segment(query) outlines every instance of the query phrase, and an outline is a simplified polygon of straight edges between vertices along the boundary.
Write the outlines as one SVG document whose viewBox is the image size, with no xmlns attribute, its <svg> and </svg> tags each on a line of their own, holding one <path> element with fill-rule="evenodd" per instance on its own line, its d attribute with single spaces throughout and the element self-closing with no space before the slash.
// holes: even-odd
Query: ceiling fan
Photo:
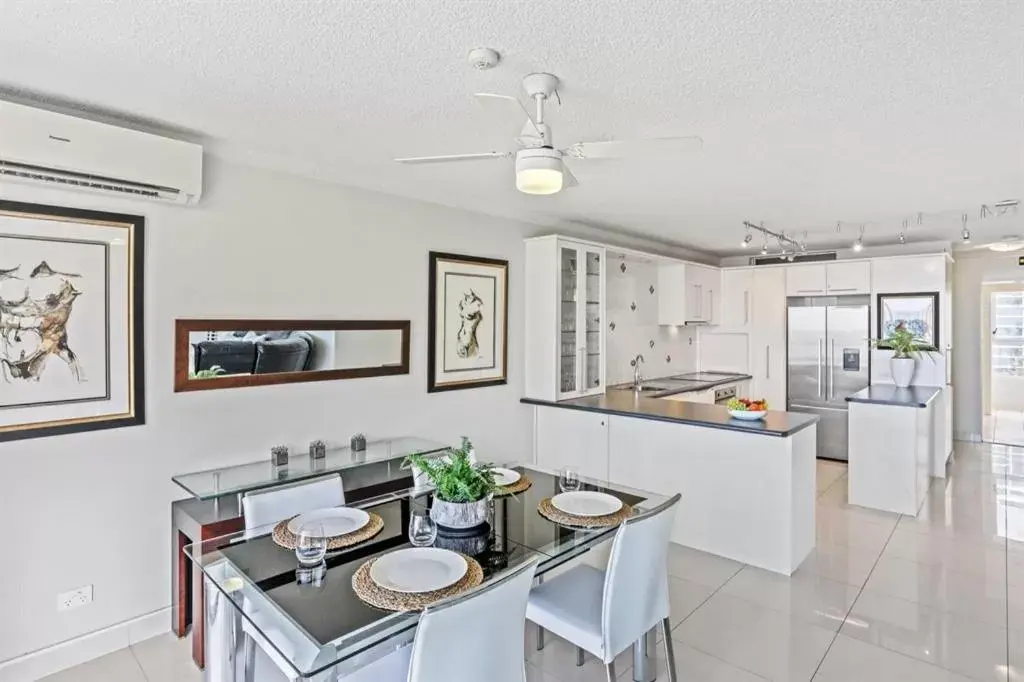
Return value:
<svg viewBox="0 0 1024 682">
<path fill-rule="evenodd" d="M 701 150 L 703 143 L 701 138 L 694 136 L 653 138 L 628 141 L 578 142 L 560 149 L 554 147 L 551 128 L 545 121 L 545 104 L 553 94 L 557 97 L 558 77 L 548 73 L 532 73 L 523 78 L 523 88 L 534 102 L 535 110 L 532 114 L 517 97 L 490 93 L 475 93 L 476 100 L 486 105 L 515 106 L 527 118 L 517 139 L 519 149 L 512 151 L 489 151 L 477 153 L 397 158 L 397 162 L 405 164 L 421 164 L 487 160 L 492 159 L 514 160 L 517 190 L 528 194 L 549 195 L 579 184 L 565 163 L 566 157 L 576 160 L 630 158 L 657 158 L 687 154 Z"/>
</svg>

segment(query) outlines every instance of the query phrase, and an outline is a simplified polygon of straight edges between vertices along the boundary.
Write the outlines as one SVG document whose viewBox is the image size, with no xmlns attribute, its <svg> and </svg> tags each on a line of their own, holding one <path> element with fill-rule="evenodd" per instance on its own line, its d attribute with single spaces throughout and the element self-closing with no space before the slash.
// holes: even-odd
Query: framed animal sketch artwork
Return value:
<svg viewBox="0 0 1024 682">
<path fill-rule="evenodd" d="M 138 216 L 0 200 L 0 441 L 12 440 L 144 424 L 143 295 L 144 218 Z"/>
<path fill-rule="evenodd" d="M 508 261 L 437 252 L 429 252 L 428 348 L 428 392 L 435 392 L 507 384 Z"/>
</svg>

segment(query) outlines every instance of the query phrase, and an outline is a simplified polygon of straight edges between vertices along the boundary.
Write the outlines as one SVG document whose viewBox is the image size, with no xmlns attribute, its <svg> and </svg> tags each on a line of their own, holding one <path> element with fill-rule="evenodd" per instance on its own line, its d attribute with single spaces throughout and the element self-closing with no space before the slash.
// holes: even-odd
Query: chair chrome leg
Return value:
<svg viewBox="0 0 1024 682">
<path fill-rule="evenodd" d="M 669 682 L 677 682 L 677 676 L 676 663 L 674 657 L 674 645 L 671 636 L 671 628 L 670 619 L 666 617 L 662 623 L 663 635 L 667 664 L 668 678 Z"/>
<path fill-rule="evenodd" d="M 243 648 L 243 678 L 244 682 L 254 682 L 255 678 L 255 643 L 250 633 L 244 633 Z"/>
<path fill-rule="evenodd" d="M 584 651 L 581 647 L 577 646 L 576 649 L 576 666 L 580 667 L 584 665 Z"/>
<path fill-rule="evenodd" d="M 606 668 L 607 682 L 616 682 L 617 677 L 615 669 L 615 665 L 614 660 L 606 664 Z"/>
<path fill-rule="evenodd" d="M 537 652 L 543 650 L 545 643 L 545 630 L 541 627 L 538 626 L 537 635 L 536 648 Z"/>
</svg>

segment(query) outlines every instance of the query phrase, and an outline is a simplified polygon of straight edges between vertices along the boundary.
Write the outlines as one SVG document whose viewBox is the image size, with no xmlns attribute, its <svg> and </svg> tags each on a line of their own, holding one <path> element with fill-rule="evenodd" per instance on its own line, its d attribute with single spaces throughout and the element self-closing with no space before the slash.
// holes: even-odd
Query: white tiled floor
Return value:
<svg viewBox="0 0 1024 682">
<path fill-rule="evenodd" d="M 670 553 L 670 592 L 676 660 L 681 682 L 955 682 L 1024 682 L 1024 449 L 959 443 L 949 479 L 934 481 L 921 515 L 913 518 L 856 508 L 847 503 L 844 465 L 818 462 L 818 548 L 790 579 L 674 545 Z M 187 644 L 165 635 L 49 678 L 48 682 L 198 682 L 202 677 L 191 665 Z M 593 660 L 576 669 L 573 647 L 550 636 L 543 652 L 534 651 L 533 631 L 528 627 L 528 682 L 603 682 L 604 668 Z M 628 651 L 616 661 L 621 680 L 632 679 Z M 666 679 L 663 652 L 659 645 L 658 680 Z"/>
</svg>

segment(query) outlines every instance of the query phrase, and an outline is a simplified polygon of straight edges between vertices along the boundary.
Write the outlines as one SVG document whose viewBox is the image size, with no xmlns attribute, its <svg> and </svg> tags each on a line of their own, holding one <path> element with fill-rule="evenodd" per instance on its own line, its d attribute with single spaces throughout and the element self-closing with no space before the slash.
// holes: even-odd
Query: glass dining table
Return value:
<svg viewBox="0 0 1024 682">
<path fill-rule="evenodd" d="M 313 568 L 300 567 L 294 551 L 279 546 L 273 539 L 274 524 L 187 545 L 184 553 L 203 571 L 205 583 L 206 682 L 254 682 L 255 648 L 263 650 L 261 665 L 276 665 L 286 679 L 333 682 L 412 641 L 420 614 L 414 611 L 389 612 L 368 605 L 355 593 L 352 576 L 364 562 L 410 545 L 408 535 L 410 517 L 428 510 L 432 500 L 431 487 L 418 487 L 362 501 L 352 506 L 376 513 L 384 522 L 382 530 L 369 541 L 328 553 L 323 563 Z M 450 536 L 440 532 L 433 546 L 457 550 L 474 557 L 483 569 L 485 584 L 496 575 L 536 557 L 538 579 L 611 539 L 615 528 L 584 529 L 559 525 L 538 513 L 539 502 L 560 492 L 558 474 L 529 465 L 509 466 L 532 480 L 532 487 L 520 493 L 494 498 L 487 525 L 476 535 Z M 581 478 L 582 489 L 606 492 L 631 505 L 635 515 L 665 502 L 667 497 L 607 482 Z M 634 645 L 634 681 L 654 681 L 653 632 Z"/>
</svg>

